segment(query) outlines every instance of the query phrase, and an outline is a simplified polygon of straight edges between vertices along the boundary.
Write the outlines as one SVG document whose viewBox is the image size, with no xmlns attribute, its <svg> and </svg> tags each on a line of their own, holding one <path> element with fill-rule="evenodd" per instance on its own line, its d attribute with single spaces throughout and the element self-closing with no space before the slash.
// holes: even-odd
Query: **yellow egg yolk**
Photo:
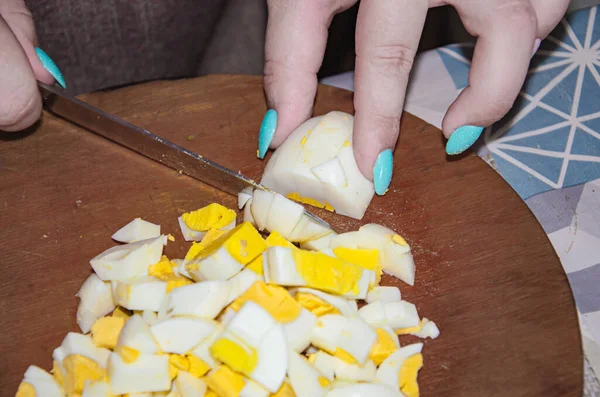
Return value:
<svg viewBox="0 0 600 397">
<path fill-rule="evenodd" d="M 323 376 L 319 376 L 318 379 L 320 385 L 324 388 L 328 386 L 331 382 L 327 378 Z"/>
<path fill-rule="evenodd" d="M 210 372 L 205 379 L 208 387 L 215 392 L 218 397 L 237 397 L 244 387 L 245 383 L 244 377 L 234 372 L 226 366 L 223 365 Z"/>
<path fill-rule="evenodd" d="M 93 325 L 91 329 L 92 337 L 94 344 L 99 347 L 103 347 L 111 349 L 115 348 L 120 333 L 125 323 L 125 319 L 121 317 L 100 317 Z"/>
<path fill-rule="evenodd" d="M 392 236 L 392 240 L 393 242 L 402 246 L 406 246 L 408 245 L 404 238 L 401 236 L 397 234 L 396 234 Z"/>
<path fill-rule="evenodd" d="M 257 281 L 244 293 L 233 302 L 230 306 L 234 311 L 238 311 L 247 301 L 251 301 L 259 305 L 275 318 L 274 319 L 282 323 L 288 323 L 294 321 L 300 314 L 302 308 L 299 303 L 295 300 L 285 288 L 274 285 L 268 285 L 261 281 Z"/>
<path fill-rule="evenodd" d="M 198 378 L 203 376 L 210 370 L 210 366 L 201 359 L 193 355 L 190 354 L 186 356 L 189 362 L 189 373 Z"/>
<path fill-rule="evenodd" d="M 218 229 L 222 228 L 232 223 L 236 217 L 236 212 L 217 203 L 212 203 L 207 206 L 192 212 L 184 213 L 181 218 L 188 228 L 197 231 L 206 231 L 213 228 Z"/>
<path fill-rule="evenodd" d="M 16 394 L 15 397 L 38 397 L 36 393 L 34 386 L 24 381 L 20 383 Z"/>
<path fill-rule="evenodd" d="M 395 336 L 393 336 L 384 329 L 378 328 L 376 331 L 377 337 L 376 341 L 372 347 L 369 354 L 369 358 L 378 366 L 391 354 L 398 349 L 398 348 L 394 340 Z"/>
<path fill-rule="evenodd" d="M 358 365 L 358 363 L 356 359 L 346 351 L 345 350 L 338 347 L 337 347 L 335 351 L 329 353 L 347 363 L 351 364 Z"/>
<path fill-rule="evenodd" d="M 241 341 L 236 341 L 232 340 L 227 337 L 220 337 L 210 348 L 210 352 L 215 359 L 222 362 L 235 371 L 247 375 L 251 374 L 258 362 L 258 355 L 256 349 L 247 345 Z"/>
<path fill-rule="evenodd" d="M 296 246 L 287 240 L 277 232 L 273 230 L 266 239 L 266 243 L 268 247 L 278 246 L 283 247 L 293 248 L 297 248 Z"/>
<path fill-rule="evenodd" d="M 306 292 L 298 292 L 295 296 L 296 301 L 303 307 L 311 312 L 317 316 L 321 316 L 329 314 L 341 314 L 339 310 L 335 307 L 329 303 L 317 296 Z"/>
<path fill-rule="evenodd" d="M 351 292 L 358 293 L 358 283 L 362 275 L 362 268 L 354 264 L 348 263 L 320 252 L 302 250 L 298 249 L 292 251 L 297 270 L 307 284 L 308 287 L 336 294 L 345 294 Z"/>
<path fill-rule="evenodd" d="M 55 380 L 60 386 L 64 386 L 64 381 L 62 371 L 59 364 L 56 360 L 53 360 L 53 366 L 51 372 Z"/>
<path fill-rule="evenodd" d="M 175 354 L 168 354 L 169 358 L 168 357 L 169 367 L 169 371 L 171 379 L 175 378 L 180 370 L 184 371 L 189 372 L 190 366 L 190 362 L 186 356 Z"/>
<path fill-rule="evenodd" d="M 201 242 L 193 242 L 186 255 L 185 258 L 186 261 L 190 261 L 196 258 L 204 248 L 210 244 L 214 241 L 226 234 L 227 232 L 222 230 L 216 229 L 209 229 L 206 233 Z"/>
<path fill-rule="evenodd" d="M 175 241 L 175 237 L 171 234 L 170 235 L 169 233 L 167 237 L 169 241 L 173 242 Z"/>
<path fill-rule="evenodd" d="M 208 389 L 205 394 L 204 397 L 220 397 L 216 392 L 210 389 Z"/>
<path fill-rule="evenodd" d="M 172 276 L 171 278 L 167 280 L 167 286 L 166 291 L 167 293 L 173 290 L 173 289 L 188 285 L 194 284 L 193 280 L 191 280 L 183 276 Z"/>
<path fill-rule="evenodd" d="M 105 374 L 105 370 L 96 362 L 88 358 L 78 354 L 68 355 L 64 360 L 62 364 L 65 370 L 64 383 L 65 391 L 69 394 L 78 393 L 82 393 L 86 382 L 99 380 L 104 378 Z"/>
<path fill-rule="evenodd" d="M 136 349 L 130 347 L 124 346 L 117 346 L 115 350 L 115 351 L 121 358 L 124 362 L 130 364 L 134 362 L 139 358 L 140 353 L 141 352 Z"/>
<path fill-rule="evenodd" d="M 197 258 L 200 260 L 213 254 L 222 247 L 238 262 L 245 266 L 267 249 L 267 246 L 265 241 L 257 230 L 248 222 L 244 222 L 233 229 L 207 246 L 202 250 Z M 194 270 L 193 264 L 189 264 L 185 267 Z"/>
<path fill-rule="evenodd" d="M 259 256 L 250 262 L 246 267 L 255 273 L 262 276 L 264 274 L 263 265 L 263 257 L 264 256 L 260 255 Z"/>
<path fill-rule="evenodd" d="M 380 259 L 379 251 L 375 249 L 354 249 L 342 247 L 338 247 L 333 250 L 335 256 L 342 260 L 359 266 L 363 268 L 374 272 L 376 276 L 376 283 L 379 284 L 383 271 Z"/>
<path fill-rule="evenodd" d="M 314 199 L 301 196 L 298 192 L 292 192 L 294 193 L 289 193 L 286 197 L 291 200 L 316 207 L 319 208 L 323 208 L 333 213 L 334 209 L 330 204 L 326 202 L 322 203 L 317 200 Z"/>
<path fill-rule="evenodd" d="M 172 269 L 178 266 L 173 262 L 168 259 L 167 256 L 163 255 L 158 263 L 152 265 L 148 267 L 148 275 L 155 277 L 161 280 L 166 281 L 170 276 L 174 275 L 174 270 Z"/>
<path fill-rule="evenodd" d="M 272 394 L 272 397 L 296 397 L 296 395 L 292 388 L 288 383 L 284 382 L 280 388 L 276 393 Z"/>
<path fill-rule="evenodd" d="M 419 387 L 417 381 L 418 371 L 423 367 L 423 359 L 422 354 L 418 353 L 406 359 L 403 364 L 399 372 L 399 383 L 398 385 L 402 393 L 407 397 L 419 397 Z"/>
<path fill-rule="evenodd" d="M 120 306 L 117 306 L 113 312 L 112 315 L 112 317 L 116 317 L 125 319 L 126 321 L 132 314 L 132 312 L 131 311 Z"/>
</svg>

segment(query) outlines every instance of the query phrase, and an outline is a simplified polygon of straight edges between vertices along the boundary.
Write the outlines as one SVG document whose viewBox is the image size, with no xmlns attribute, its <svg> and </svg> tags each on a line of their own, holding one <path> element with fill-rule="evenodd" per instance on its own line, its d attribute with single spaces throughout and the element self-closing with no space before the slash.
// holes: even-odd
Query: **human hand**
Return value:
<svg viewBox="0 0 600 397">
<path fill-rule="evenodd" d="M 41 99 L 36 80 L 49 84 L 53 83 L 55 79 L 64 87 L 64 81 L 59 70 L 49 56 L 35 46 L 36 39 L 34 23 L 31 14 L 22 0 L 0 0 L 0 131 L 18 131 L 30 126 L 39 118 L 42 107 Z"/>
<path fill-rule="evenodd" d="M 457 10 L 468 32 L 477 38 L 468 85 L 450 107 L 443 121 L 443 134 L 448 140 L 446 151 L 452 155 L 462 153 L 476 141 L 485 127 L 501 119 L 511 108 L 524 82 L 532 54 L 560 20 L 566 11 L 569 0 L 362 0 L 359 9 L 356 32 L 355 94 L 354 98 L 355 116 L 353 144 L 356 161 L 363 175 L 374 182 L 376 194 L 383 195 L 390 184 L 393 167 L 392 150 L 396 145 L 409 75 L 418 46 L 428 8 L 449 4 Z M 311 116 L 317 88 L 317 73 L 323 60 L 329 25 L 334 15 L 352 6 L 357 0 L 268 0 L 269 15 L 267 28 L 264 82 L 269 109 L 262 124 L 259 139 L 259 157 L 263 158 L 268 148 L 277 148 L 295 128 Z"/>
</svg>

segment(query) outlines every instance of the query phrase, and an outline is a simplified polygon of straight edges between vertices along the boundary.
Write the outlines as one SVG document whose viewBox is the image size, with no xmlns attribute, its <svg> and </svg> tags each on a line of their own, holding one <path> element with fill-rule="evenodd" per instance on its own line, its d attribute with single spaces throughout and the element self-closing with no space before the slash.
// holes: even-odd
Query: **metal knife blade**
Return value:
<svg viewBox="0 0 600 397">
<path fill-rule="evenodd" d="M 38 82 L 38 86 L 41 92 L 45 108 L 52 113 L 70 122 L 86 129 L 171 168 L 225 192 L 236 195 L 244 188 L 249 186 L 276 194 L 277 193 L 236 172 L 158 136 L 140 127 L 136 126 L 67 94 L 60 88 Z M 305 214 L 321 225 L 331 228 L 329 224 L 317 216 L 305 209 Z"/>
</svg>

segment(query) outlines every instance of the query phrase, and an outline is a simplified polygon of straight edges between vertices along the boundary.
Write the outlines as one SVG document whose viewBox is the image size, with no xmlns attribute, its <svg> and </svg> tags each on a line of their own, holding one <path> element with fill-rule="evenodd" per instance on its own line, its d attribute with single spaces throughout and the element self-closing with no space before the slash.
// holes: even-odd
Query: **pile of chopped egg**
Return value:
<svg viewBox="0 0 600 397">
<path fill-rule="evenodd" d="M 244 190 L 239 196 L 239 207 L 244 210 L 244 219 L 236 225 L 236 212 L 215 203 L 182 215 L 179 222 L 184 239 L 192 242 L 184 259 L 168 259 L 162 250 L 174 236 L 161 234 L 160 226 L 137 218 L 116 232 L 111 238 L 121 243 L 101 253 L 90 261 L 94 271 L 80 288 L 77 321 L 82 332 L 70 332 L 53 352 L 53 367 L 50 372 L 33 365 L 28 368 L 17 392 L 17 397 L 79 396 L 84 397 L 133 396 L 203 397 L 254 397 L 419 396 L 418 373 L 423 365 L 422 342 L 401 346 L 397 335 L 411 334 L 421 338 L 436 338 L 440 333 L 435 323 L 419 316 L 416 306 L 402 299 L 399 288 L 379 285 L 383 271 L 395 275 L 411 285 L 414 281 L 414 263 L 407 242 L 390 229 L 374 224 L 365 225 L 355 232 L 338 234 L 308 218 L 300 205 L 281 196 L 263 191 Z"/>
</svg>

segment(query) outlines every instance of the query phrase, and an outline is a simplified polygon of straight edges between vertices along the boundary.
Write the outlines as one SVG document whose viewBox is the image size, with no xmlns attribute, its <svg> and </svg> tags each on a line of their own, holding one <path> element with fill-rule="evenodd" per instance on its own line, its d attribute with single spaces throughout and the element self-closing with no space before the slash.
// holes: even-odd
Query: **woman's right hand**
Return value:
<svg viewBox="0 0 600 397">
<path fill-rule="evenodd" d="M 40 56 L 48 67 L 48 61 L 54 64 L 49 57 L 35 46 L 36 41 L 35 28 L 31 14 L 23 0 L 1 0 L 0 5 L 0 131 L 17 131 L 25 129 L 35 123 L 40 116 L 42 107 L 41 99 L 36 80 L 49 84 L 53 83 L 55 79 L 45 68 Z M 37 51 L 41 51 L 39 57 Z"/>
</svg>

